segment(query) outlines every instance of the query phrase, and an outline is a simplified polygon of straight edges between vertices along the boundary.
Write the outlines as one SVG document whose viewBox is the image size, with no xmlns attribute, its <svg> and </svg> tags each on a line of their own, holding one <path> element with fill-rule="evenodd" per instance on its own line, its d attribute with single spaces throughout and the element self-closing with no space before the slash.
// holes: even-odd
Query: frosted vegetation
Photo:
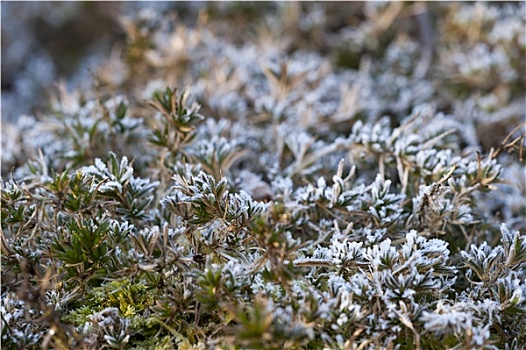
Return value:
<svg viewBox="0 0 526 350">
<path fill-rule="evenodd" d="M 525 99 L 525 3 L 392 3 L 215 3 L 171 9 L 170 5 L 122 4 L 116 17 L 126 36 L 115 44 L 111 55 L 92 49 L 93 61 L 86 58 L 60 84 L 47 86 L 47 103 L 32 115 L 2 116 L 1 249 L 2 253 L 1 338 L 4 349 L 219 349 L 523 349 L 526 343 L 526 224 Z M 6 112 L 29 96 L 37 105 L 43 97 L 23 71 L 6 100 Z M 72 19 L 82 5 L 65 5 Z M 42 14 L 42 9 L 26 13 L 28 23 Z M 46 64 L 33 74 L 43 77 Z M 11 64 L 8 47 L 5 64 Z"/>
</svg>

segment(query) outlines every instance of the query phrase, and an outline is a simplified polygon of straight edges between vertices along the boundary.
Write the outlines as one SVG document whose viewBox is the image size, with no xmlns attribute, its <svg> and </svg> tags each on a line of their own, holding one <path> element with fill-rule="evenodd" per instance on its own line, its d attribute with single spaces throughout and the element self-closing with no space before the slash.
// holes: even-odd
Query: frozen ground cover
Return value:
<svg viewBox="0 0 526 350">
<path fill-rule="evenodd" d="M 48 54 L 30 56 L 32 24 L 45 20 L 60 31 L 82 16 L 83 3 L 2 5 L 3 13 L 17 14 L 18 6 L 29 6 L 22 17 L 3 18 L 2 38 L 20 38 L 20 43 L 2 46 L 3 66 L 13 69 L 11 84 L 3 83 L 1 215 L 2 286 L 1 323 L 2 348 L 9 349 L 476 349 L 523 349 L 526 345 L 526 227 L 525 99 L 525 3 L 385 3 L 213 3 L 192 5 L 128 3 L 113 5 L 114 21 L 122 30 L 101 26 L 114 41 L 111 54 L 105 45 L 91 45 L 55 86 L 52 72 L 62 70 Z M 26 56 L 27 67 L 17 66 L 16 53 Z M 63 15 L 42 15 L 60 7 Z M 102 16 L 100 7 L 86 7 Z"/>
</svg>

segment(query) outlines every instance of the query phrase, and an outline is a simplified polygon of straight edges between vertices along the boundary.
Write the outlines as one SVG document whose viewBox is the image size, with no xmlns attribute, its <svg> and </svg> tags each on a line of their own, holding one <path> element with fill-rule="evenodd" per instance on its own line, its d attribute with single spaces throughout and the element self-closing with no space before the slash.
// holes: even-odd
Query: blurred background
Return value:
<svg viewBox="0 0 526 350">
<path fill-rule="evenodd" d="M 94 85 L 93 72 L 113 55 L 123 55 L 121 48 L 134 40 L 124 29 L 119 19 L 123 16 L 133 18 L 143 10 L 152 9 L 158 14 L 175 13 L 178 23 L 194 28 L 200 17 L 206 16 L 206 27 L 236 45 L 265 40 L 287 54 L 300 50 L 314 52 L 328 58 L 335 67 L 355 70 L 364 69 L 364 62 L 373 62 L 371 74 L 394 68 L 400 71 L 385 72 L 399 76 L 411 74 L 417 78 L 408 87 L 398 81 L 393 97 L 390 84 L 382 84 L 387 99 L 393 98 L 393 106 L 402 99 L 404 91 L 415 88 L 414 82 L 430 82 L 435 92 L 430 95 L 443 112 L 452 112 L 455 100 L 476 97 L 475 103 L 494 110 L 498 106 L 508 106 L 520 100 L 518 108 L 522 108 L 526 73 L 524 26 L 526 15 L 526 7 L 515 2 L 483 3 L 459 2 L 455 3 L 323 2 L 294 3 L 261 2 L 1 2 L 1 52 L 2 120 L 14 120 L 25 113 L 37 116 L 46 109 L 55 83 L 61 80 L 68 89 L 89 89 Z M 513 121 L 520 119 L 515 115 Z"/>
<path fill-rule="evenodd" d="M 67 84 L 68 89 L 87 88 L 92 82 L 90 71 L 109 58 L 114 44 L 125 41 L 126 36 L 117 19 L 121 15 L 132 15 L 142 9 L 151 8 L 162 12 L 175 10 L 181 13 L 194 13 L 205 5 L 201 2 L 90 2 L 75 1 L 57 2 L 21 2 L 1 1 L 1 54 L 2 119 L 12 120 L 23 114 L 34 114 L 46 108 L 50 89 L 54 83 L 60 80 Z"/>
</svg>

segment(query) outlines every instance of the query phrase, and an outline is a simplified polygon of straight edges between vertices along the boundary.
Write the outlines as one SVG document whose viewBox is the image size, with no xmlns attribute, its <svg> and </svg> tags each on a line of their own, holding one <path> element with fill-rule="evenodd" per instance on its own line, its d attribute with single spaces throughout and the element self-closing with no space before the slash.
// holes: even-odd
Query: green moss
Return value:
<svg viewBox="0 0 526 350">
<path fill-rule="evenodd" d="M 137 341 L 135 345 L 129 348 L 131 350 L 150 350 L 148 349 L 157 350 L 171 350 L 177 347 L 177 343 L 174 340 L 172 336 L 167 335 L 162 337 L 151 337 L 145 340 Z"/>
</svg>

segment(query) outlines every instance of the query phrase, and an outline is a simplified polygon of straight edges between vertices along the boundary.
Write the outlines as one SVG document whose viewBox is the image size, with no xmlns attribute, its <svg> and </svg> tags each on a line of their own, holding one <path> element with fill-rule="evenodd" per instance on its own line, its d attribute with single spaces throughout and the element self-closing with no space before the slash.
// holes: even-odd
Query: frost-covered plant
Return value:
<svg viewBox="0 0 526 350">
<path fill-rule="evenodd" d="M 50 99 L 49 107 L 36 117 L 26 116 L 2 124 L 1 235 L 2 271 L 1 342 L 6 349 L 69 348 L 168 349 L 395 349 L 522 349 L 526 343 L 526 197 L 524 75 L 523 3 L 424 3 L 396 3 L 212 3 L 180 8 L 181 12 L 157 11 L 143 4 L 125 7 L 119 21 L 127 37 L 120 51 L 92 72 L 93 86 L 76 91 L 67 80 Z"/>
</svg>

